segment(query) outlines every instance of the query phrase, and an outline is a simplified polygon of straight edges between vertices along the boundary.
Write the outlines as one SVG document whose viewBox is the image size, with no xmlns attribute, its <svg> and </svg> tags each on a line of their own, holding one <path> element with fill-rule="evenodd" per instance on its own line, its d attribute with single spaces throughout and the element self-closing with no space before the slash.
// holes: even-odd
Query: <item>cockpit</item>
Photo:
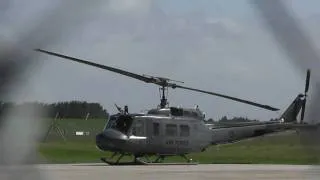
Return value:
<svg viewBox="0 0 320 180">
<path fill-rule="evenodd" d="M 108 128 L 114 129 L 121 132 L 125 134 L 127 134 L 132 124 L 133 120 L 133 119 L 130 115 L 118 114 L 114 114 L 116 115 L 111 115 L 105 127 L 105 129 L 110 129 Z"/>
</svg>

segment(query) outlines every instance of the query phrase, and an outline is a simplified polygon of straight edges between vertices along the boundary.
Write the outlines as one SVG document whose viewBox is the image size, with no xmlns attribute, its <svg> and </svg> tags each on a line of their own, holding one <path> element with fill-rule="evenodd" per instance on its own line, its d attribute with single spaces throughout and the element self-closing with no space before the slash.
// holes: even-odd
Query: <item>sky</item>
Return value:
<svg viewBox="0 0 320 180">
<path fill-rule="evenodd" d="M 240 116 L 254 119 L 267 120 L 278 117 L 297 95 L 304 90 L 304 75 L 299 72 L 279 47 L 264 26 L 253 8 L 247 1 L 241 0 L 236 1 L 230 0 L 153 0 L 109 0 L 81 11 L 77 3 L 71 11 L 61 15 L 51 23 L 50 32 L 55 31 L 60 37 L 53 42 L 41 47 L 48 50 L 127 70 L 135 73 L 166 77 L 183 81 L 185 86 L 221 93 L 270 105 L 282 109 L 278 112 L 273 112 L 218 97 L 177 89 L 169 89 L 169 102 L 171 106 L 193 107 L 197 104 L 206 114 L 208 118 L 218 119 L 225 115 L 229 117 Z M 22 91 L 21 95 L 13 98 L 19 101 L 34 101 L 49 102 L 76 100 L 101 103 L 111 113 L 117 112 L 113 103 L 123 106 L 127 103 L 130 112 L 137 112 L 155 107 L 160 103 L 159 90 L 157 86 L 145 83 L 113 73 L 54 57 L 38 54 L 36 60 L 37 66 L 31 70 L 30 77 Z M 16 34 L 22 33 L 51 10 L 58 4 L 48 0 L 32 0 L 27 3 L 23 1 L 14 0 L 7 4 L 7 14 L 2 22 L 7 26 L 0 32 L 3 38 L 13 40 Z M 309 34 L 317 46 L 320 17 L 318 8 L 320 1 L 314 0 L 301 1 L 297 0 L 285 1 L 292 11 L 300 18 Z M 78 12 L 76 16 L 73 12 Z"/>
</svg>

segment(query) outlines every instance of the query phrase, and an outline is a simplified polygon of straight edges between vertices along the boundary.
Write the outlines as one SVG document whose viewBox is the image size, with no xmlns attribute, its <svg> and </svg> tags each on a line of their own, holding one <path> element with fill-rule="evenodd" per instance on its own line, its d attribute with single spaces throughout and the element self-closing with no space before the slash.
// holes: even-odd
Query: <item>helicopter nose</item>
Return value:
<svg viewBox="0 0 320 180">
<path fill-rule="evenodd" d="M 121 145 L 125 143 L 128 139 L 128 136 L 118 131 L 112 129 L 108 129 L 103 132 L 96 135 L 96 146 L 101 150 L 105 150 L 103 151 L 110 150 L 119 150 L 119 147 L 123 147 Z"/>
</svg>

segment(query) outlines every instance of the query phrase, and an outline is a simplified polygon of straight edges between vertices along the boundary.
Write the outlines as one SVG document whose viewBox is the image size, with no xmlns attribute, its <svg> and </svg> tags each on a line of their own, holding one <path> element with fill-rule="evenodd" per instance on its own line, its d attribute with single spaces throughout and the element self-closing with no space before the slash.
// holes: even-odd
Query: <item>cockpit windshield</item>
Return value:
<svg viewBox="0 0 320 180">
<path fill-rule="evenodd" d="M 133 120 L 131 116 L 127 115 L 112 115 L 109 120 L 105 128 L 105 129 L 109 129 L 109 128 L 117 130 L 123 133 L 127 134 L 129 129 L 131 126 Z"/>
<path fill-rule="evenodd" d="M 170 108 L 157 109 L 153 109 L 149 110 L 147 114 L 149 115 L 166 116 L 184 117 L 187 117 L 199 119 L 204 119 L 204 114 L 198 109 L 190 109 L 174 107 L 170 107 Z"/>
<path fill-rule="evenodd" d="M 147 114 L 150 115 L 156 115 L 169 116 L 170 114 L 170 110 L 168 109 L 152 109 L 150 110 L 149 110 Z"/>
</svg>

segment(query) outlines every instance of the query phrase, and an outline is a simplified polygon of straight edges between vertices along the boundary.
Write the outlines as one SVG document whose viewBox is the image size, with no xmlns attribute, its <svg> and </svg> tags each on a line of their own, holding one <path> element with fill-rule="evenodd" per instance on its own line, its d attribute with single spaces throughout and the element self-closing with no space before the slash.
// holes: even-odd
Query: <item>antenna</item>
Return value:
<svg viewBox="0 0 320 180">
<path fill-rule="evenodd" d="M 89 120 L 88 119 L 90 115 L 90 113 L 87 113 L 85 119 L 85 120 Z"/>
<path fill-rule="evenodd" d="M 66 141 L 66 139 L 64 135 L 63 136 L 63 132 L 59 127 L 56 122 L 57 121 L 59 116 L 59 112 L 57 112 L 55 118 L 53 119 L 49 128 L 44 139 L 44 143 L 46 141 L 48 137 L 50 132 L 54 129 L 63 140 Z"/>
</svg>

